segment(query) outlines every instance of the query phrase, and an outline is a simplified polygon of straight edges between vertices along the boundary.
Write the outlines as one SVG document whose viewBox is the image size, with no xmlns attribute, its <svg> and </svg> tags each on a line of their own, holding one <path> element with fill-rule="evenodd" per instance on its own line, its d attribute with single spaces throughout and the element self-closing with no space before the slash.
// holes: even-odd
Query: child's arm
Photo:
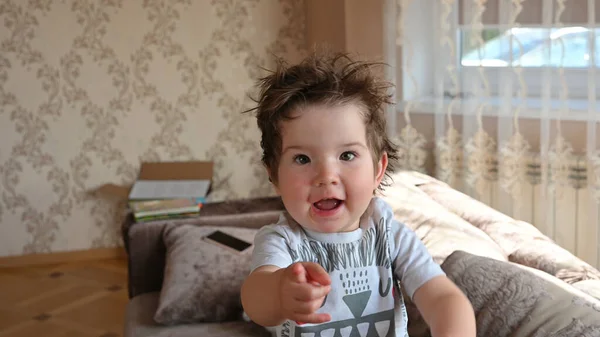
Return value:
<svg viewBox="0 0 600 337">
<path fill-rule="evenodd" d="M 411 229 L 395 220 L 393 210 L 385 204 L 382 207 L 382 215 L 387 221 L 391 221 L 392 243 L 392 255 L 394 259 L 394 274 L 399 278 L 406 293 L 414 302 L 431 330 L 433 337 L 476 337 L 475 319 L 473 309 L 469 301 L 459 288 L 447 277 L 439 265 L 435 263 L 424 244 Z"/>
<path fill-rule="evenodd" d="M 449 279 L 445 276 L 438 276 L 428 281 L 418 288 L 414 294 L 413 299 L 419 311 L 430 328 L 432 337 L 452 337 L 456 336 L 465 337 L 476 337 L 476 326 L 474 312 L 470 302 L 458 287 Z"/>
<path fill-rule="evenodd" d="M 318 264 L 308 262 L 294 263 L 286 268 L 280 268 L 273 266 L 266 266 L 260 267 L 250 274 L 243 285 L 241 295 L 243 308 L 248 316 L 256 323 L 265 326 L 275 326 L 281 324 L 287 319 L 296 321 L 300 323 L 322 323 L 330 320 L 330 315 L 321 313 L 315 313 L 321 306 L 325 297 L 329 293 L 331 281 L 326 271 Z"/>
</svg>

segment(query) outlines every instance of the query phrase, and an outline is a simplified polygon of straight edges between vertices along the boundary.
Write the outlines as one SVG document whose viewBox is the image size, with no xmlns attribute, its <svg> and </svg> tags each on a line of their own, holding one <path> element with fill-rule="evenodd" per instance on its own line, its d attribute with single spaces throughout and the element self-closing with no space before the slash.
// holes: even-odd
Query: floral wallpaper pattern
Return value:
<svg viewBox="0 0 600 337">
<path fill-rule="evenodd" d="M 215 164 L 213 200 L 268 195 L 272 192 L 260 163 L 259 134 L 252 116 L 240 113 L 251 106 L 252 84 L 265 72 L 260 68 L 272 66 L 274 54 L 297 62 L 306 52 L 304 1 L 291 0 L 26 0 L 0 0 L 0 256 L 118 246 L 123 204 L 100 197 L 90 192 L 104 183 L 128 184 L 134 181 L 141 161 L 213 160 Z"/>
</svg>

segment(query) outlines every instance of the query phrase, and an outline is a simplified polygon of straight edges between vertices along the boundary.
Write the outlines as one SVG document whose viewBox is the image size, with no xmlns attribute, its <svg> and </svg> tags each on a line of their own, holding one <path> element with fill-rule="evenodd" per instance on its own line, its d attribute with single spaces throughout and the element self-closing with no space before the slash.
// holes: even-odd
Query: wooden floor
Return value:
<svg viewBox="0 0 600 337">
<path fill-rule="evenodd" d="M 123 335 L 124 312 L 127 301 L 126 277 L 127 277 L 126 261 L 119 259 L 33 267 L 11 268 L 0 268 L 0 337 L 119 337 Z"/>
</svg>

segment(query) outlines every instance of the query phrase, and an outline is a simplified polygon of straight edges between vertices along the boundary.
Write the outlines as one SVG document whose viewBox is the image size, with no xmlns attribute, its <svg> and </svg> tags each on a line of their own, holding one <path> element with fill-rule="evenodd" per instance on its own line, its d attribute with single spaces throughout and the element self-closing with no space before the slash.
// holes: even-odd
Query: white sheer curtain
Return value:
<svg viewBox="0 0 600 337">
<path fill-rule="evenodd" d="M 600 266 L 600 110 L 596 98 L 600 90 L 600 0 L 386 0 L 387 59 L 397 68 L 390 76 L 397 83 L 397 110 L 391 113 L 392 129 L 402 147 L 402 167 L 429 173 L 458 189 L 516 218 L 533 224 L 560 244 L 593 265 Z"/>
</svg>

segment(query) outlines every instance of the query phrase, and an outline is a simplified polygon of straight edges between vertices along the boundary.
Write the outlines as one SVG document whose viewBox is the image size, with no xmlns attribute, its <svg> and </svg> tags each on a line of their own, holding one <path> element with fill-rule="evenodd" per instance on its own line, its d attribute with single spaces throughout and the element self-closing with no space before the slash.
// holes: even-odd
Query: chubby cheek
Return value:
<svg viewBox="0 0 600 337">
<path fill-rule="evenodd" d="M 301 172 L 297 172 L 292 170 L 279 170 L 279 189 L 280 193 L 285 199 L 292 200 L 301 200 L 307 199 L 307 192 L 310 186 L 310 179 L 306 175 Z"/>
<path fill-rule="evenodd" d="M 363 172 L 358 174 L 352 174 L 348 176 L 344 185 L 347 193 L 351 194 L 360 199 L 371 199 L 373 190 L 377 187 L 376 186 L 375 178 L 372 172 Z"/>
</svg>

